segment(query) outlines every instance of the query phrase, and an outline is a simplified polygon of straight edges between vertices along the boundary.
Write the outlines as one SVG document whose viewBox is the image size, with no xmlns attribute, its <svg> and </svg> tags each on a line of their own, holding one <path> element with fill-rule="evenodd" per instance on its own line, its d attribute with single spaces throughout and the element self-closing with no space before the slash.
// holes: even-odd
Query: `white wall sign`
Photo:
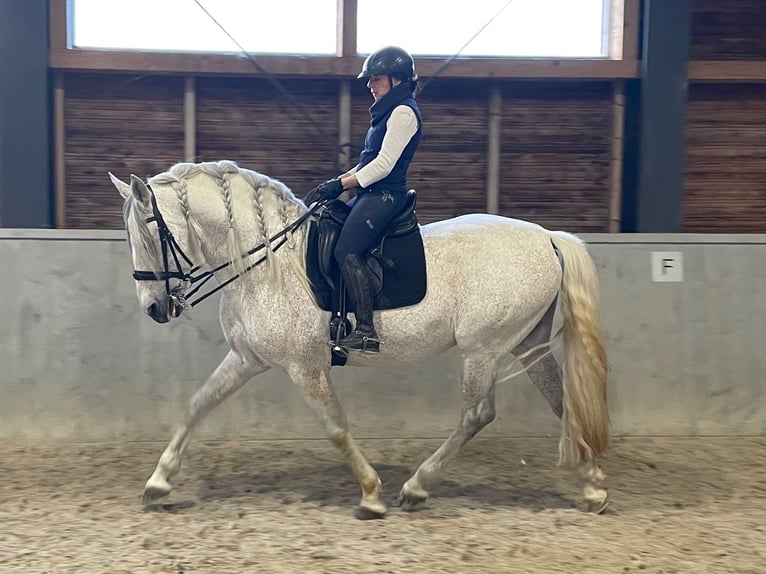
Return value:
<svg viewBox="0 0 766 574">
<path fill-rule="evenodd" d="M 683 252 L 651 252 L 651 263 L 652 281 L 657 282 L 683 282 Z"/>
</svg>

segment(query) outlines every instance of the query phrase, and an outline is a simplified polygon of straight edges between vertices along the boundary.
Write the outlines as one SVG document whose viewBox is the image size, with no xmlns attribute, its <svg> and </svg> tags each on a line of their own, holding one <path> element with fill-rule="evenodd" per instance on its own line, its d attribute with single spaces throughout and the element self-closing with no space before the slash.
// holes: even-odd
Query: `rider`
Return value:
<svg viewBox="0 0 766 574">
<path fill-rule="evenodd" d="M 351 209 L 339 236 L 334 254 L 352 298 L 356 323 L 354 331 L 339 341 L 339 345 L 345 348 L 370 352 L 379 352 L 379 339 L 373 323 L 373 309 L 374 295 L 363 254 L 378 239 L 388 224 L 401 210 L 408 190 L 406 174 L 421 138 L 422 120 L 415 98 L 420 88 L 412 55 L 398 47 L 385 47 L 369 55 L 358 78 L 365 79 L 374 99 L 370 112 L 371 121 L 358 164 L 349 171 L 314 188 L 306 198 L 307 205 L 321 199 L 335 199 L 345 190 L 356 188 L 356 195 L 348 204 Z"/>
</svg>

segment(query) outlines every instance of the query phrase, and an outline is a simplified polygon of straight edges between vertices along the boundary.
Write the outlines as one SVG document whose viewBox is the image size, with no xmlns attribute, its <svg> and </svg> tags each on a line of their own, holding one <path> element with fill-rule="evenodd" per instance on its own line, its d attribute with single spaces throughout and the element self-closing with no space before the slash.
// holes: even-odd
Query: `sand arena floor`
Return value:
<svg viewBox="0 0 766 574">
<path fill-rule="evenodd" d="M 765 573 L 766 565 L 766 438 L 615 439 L 604 463 L 612 504 L 604 516 L 583 513 L 580 486 L 571 472 L 555 467 L 555 439 L 478 438 L 449 466 L 441 484 L 434 488 L 426 509 L 412 514 L 393 508 L 384 520 L 362 522 L 353 518 L 360 491 L 328 441 L 193 442 L 167 502 L 147 510 L 139 503 L 143 486 L 165 444 L 153 443 L 68 444 L 0 442 L 0 573 L 124 573 L 246 572 L 269 573 L 447 572 L 572 573 Z M 389 504 L 412 471 L 440 442 L 433 440 L 361 440 L 361 444 L 381 475 Z"/>
</svg>

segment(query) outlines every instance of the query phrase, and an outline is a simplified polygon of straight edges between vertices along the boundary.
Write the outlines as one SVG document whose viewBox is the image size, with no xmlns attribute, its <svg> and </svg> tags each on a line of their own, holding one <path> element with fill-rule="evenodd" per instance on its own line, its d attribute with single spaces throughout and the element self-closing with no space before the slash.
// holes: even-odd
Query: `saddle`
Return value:
<svg viewBox="0 0 766 574">
<path fill-rule="evenodd" d="M 385 229 L 380 238 L 363 255 L 369 274 L 374 293 L 373 310 L 382 310 L 400 308 L 416 304 L 424 298 L 427 287 L 427 280 L 424 249 L 415 209 L 417 192 L 410 190 L 401 210 Z M 327 204 L 309 224 L 306 269 L 316 301 L 323 310 L 332 312 L 330 331 L 330 341 L 337 341 L 351 331 L 351 325 L 347 317 L 348 294 L 343 283 L 340 267 L 334 257 L 334 250 L 342 227 L 351 209 L 344 201 L 336 200 Z M 332 365 L 345 365 L 345 354 L 333 348 Z"/>
</svg>

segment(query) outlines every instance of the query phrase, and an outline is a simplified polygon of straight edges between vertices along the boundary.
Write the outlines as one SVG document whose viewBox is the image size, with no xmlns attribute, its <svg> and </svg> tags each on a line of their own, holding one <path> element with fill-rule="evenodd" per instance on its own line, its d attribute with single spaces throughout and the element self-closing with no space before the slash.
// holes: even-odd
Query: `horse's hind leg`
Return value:
<svg viewBox="0 0 766 574">
<path fill-rule="evenodd" d="M 343 455 L 361 487 L 362 495 L 357 516 L 362 519 L 382 518 L 388 509 L 380 499 L 381 483 L 377 473 L 367 460 L 362 451 L 351 436 L 345 414 L 336 395 L 327 369 L 305 369 L 294 366 L 287 370 L 293 381 L 302 387 L 306 401 L 319 417 L 332 443 Z"/>
<path fill-rule="evenodd" d="M 145 485 L 143 500 L 144 504 L 148 504 L 169 494 L 172 489 L 169 479 L 179 471 L 182 457 L 194 429 L 204 416 L 254 376 L 266 370 L 265 366 L 245 361 L 231 350 L 221 363 L 191 398 L 187 421 L 178 427 L 173 437 L 161 455 L 157 467 Z"/>
<path fill-rule="evenodd" d="M 540 391 L 557 417 L 561 418 L 563 411 L 563 393 L 562 370 L 555 358 L 548 348 L 541 348 L 521 360 L 522 365 L 526 368 L 529 378 Z M 555 299 L 539 323 L 525 339 L 513 350 L 513 354 L 518 356 L 537 346 L 550 341 L 556 306 Z"/>
<path fill-rule="evenodd" d="M 564 389 L 563 385 L 562 370 L 552 353 L 546 348 L 541 348 L 520 360 L 530 379 L 543 395 L 558 418 L 562 418 Z M 597 513 L 603 512 L 608 506 L 608 491 L 603 487 L 605 476 L 603 472 L 595 461 L 585 461 L 578 469 L 578 473 L 584 484 L 583 492 L 588 505 L 588 509 Z M 520 355 L 535 347 L 550 340 L 556 306 L 555 300 L 540 322 L 526 338 L 513 350 L 513 354 Z"/>
<path fill-rule="evenodd" d="M 446 463 L 457 455 L 465 444 L 469 441 L 483 428 L 495 419 L 495 380 L 497 357 L 490 353 L 473 353 L 465 358 L 464 363 L 461 393 L 462 397 L 461 423 L 438 450 L 422 463 L 416 472 L 403 486 L 399 495 L 398 504 L 407 511 L 425 502 L 428 496 L 428 489 L 433 485 Z"/>
</svg>

